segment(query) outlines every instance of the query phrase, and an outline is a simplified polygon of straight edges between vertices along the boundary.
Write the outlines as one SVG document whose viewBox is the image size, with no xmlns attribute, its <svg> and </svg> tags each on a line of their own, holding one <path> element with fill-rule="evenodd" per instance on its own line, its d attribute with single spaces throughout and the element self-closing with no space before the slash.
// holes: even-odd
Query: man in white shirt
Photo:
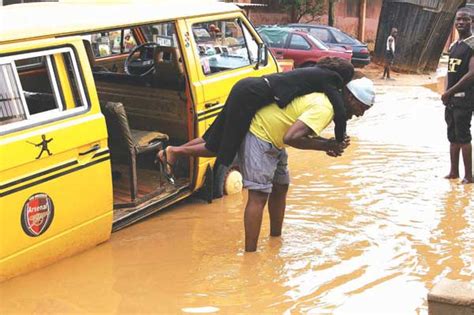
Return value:
<svg viewBox="0 0 474 315">
<path fill-rule="evenodd" d="M 399 31 L 395 28 L 392 28 L 391 31 L 390 36 L 388 36 L 386 44 L 385 55 L 385 59 L 384 72 L 382 78 L 382 79 L 393 80 L 395 80 L 394 79 L 390 77 L 390 69 L 393 63 L 394 58 L 395 54 L 395 40 Z"/>
</svg>

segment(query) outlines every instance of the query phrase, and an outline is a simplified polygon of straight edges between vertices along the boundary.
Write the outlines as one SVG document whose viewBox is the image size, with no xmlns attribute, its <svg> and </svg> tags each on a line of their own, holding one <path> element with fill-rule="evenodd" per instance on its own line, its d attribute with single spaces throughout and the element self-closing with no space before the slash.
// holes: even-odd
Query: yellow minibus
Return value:
<svg viewBox="0 0 474 315">
<path fill-rule="evenodd" d="M 223 107 L 231 87 L 241 78 L 278 72 L 277 64 L 248 20 L 238 7 L 225 3 L 205 3 L 195 1 L 181 4 L 167 3 L 29 3 L 0 7 L 0 281 L 42 266 L 107 240 L 112 231 L 120 229 L 200 190 L 206 199 L 212 199 L 212 158 L 198 158 L 180 161 L 175 167 L 176 183 L 169 184 L 154 163 L 155 152 L 168 144 L 177 145 L 202 135 Z"/>
</svg>

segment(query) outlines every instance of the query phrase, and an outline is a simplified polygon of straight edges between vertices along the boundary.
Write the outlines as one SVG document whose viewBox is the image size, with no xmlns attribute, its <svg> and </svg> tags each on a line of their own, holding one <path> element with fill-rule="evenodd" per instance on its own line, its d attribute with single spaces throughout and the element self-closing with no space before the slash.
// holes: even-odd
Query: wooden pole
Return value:
<svg viewBox="0 0 474 315">
<path fill-rule="evenodd" d="M 359 27 L 358 34 L 359 39 L 361 42 L 365 42 L 365 36 L 366 20 L 367 0 L 360 0 L 359 20 Z"/>
</svg>

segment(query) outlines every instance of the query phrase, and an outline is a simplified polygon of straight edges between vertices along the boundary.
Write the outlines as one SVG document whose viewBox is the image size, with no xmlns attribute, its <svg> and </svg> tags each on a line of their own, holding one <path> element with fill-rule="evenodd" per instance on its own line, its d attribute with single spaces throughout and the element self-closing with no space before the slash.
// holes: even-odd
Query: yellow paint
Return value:
<svg viewBox="0 0 474 315">
<path fill-rule="evenodd" d="M 206 4 L 189 3 L 183 6 L 167 3 L 125 3 L 117 4 L 99 3 L 32 3 L 0 7 L 0 55 L 6 56 L 23 52 L 52 49 L 59 47 L 72 46 L 81 72 L 89 109 L 71 117 L 32 125 L 0 136 L 0 281 L 45 265 L 93 246 L 109 238 L 113 219 L 113 195 L 109 156 L 107 152 L 107 131 L 104 118 L 100 111 L 99 102 L 93 77 L 81 37 L 75 36 L 105 29 L 117 29 L 174 20 L 189 83 L 194 112 L 198 114 L 207 111 L 206 104 L 217 102 L 223 106 L 233 85 L 240 79 L 250 76 L 259 76 L 277 71 L 275 60 L 269 55 L 268 64 L 257 69 L 252 65 L 207 76 L 203 74 L 199 58 L 195 53 L 197 47 L 192 36 L 192 24 L 204 21 L 240 18 L 257 40 L 261 40 L 241 10 L 231 4 L 220 3 Z M 32 196 L 42 193 L 50 197 L 54 205 L 54 217 L 50 226 L 43 234 L 33 237 L 26 234 L 21 225 L 22 211 L 26 201 Z M 68 74 L 63 56 L 57 53 L 54 57 L 66 108 L 71 109 L 77 106 L 71 89 L 73 84 Z M 194 191 L 202 187 L 206 169 L 213 164 L 213 159 L 195 159 L 192 181 Z M 196 138 L 202 136 L 219 111 L 214 111 L 209 115 L 198 117 L 188 129 L 194 130 Z M 53 155 L 44 154 L 37 159 L 41 147 L 34 145 L 42 142 L 42 136 L 49 141 L 48 146 Z M 89 154 L 79 154 L 97 146 L 101 148 Z M 174 199 L 178 201 L 187 196 L 183 194 Z"/>
<path fill-rule="evenodd" d="M 69 76 L 67 70 L 64 58 L 62 54 L 59 53 L 54 55 L 54 58 L 56 66 L 59 81 L 63 86 L 63 94 L 65 103 L 64 105 L 66 109 L 70 109 L 76 106 L 74 99 L 73 93 Z"/>
<path fill-rule="evenodd" d="M 0 137 L 0 210 L 0 281 L 29 270 L 34 269 L 102 242 L 109 238 L 111 229 L 113 210 L 112 190 L 109 154 L 94 157 L 95 153 L 79 155 L 97 144 L 102 148 L 98 152 L 107 150 L 107 133 L 103 116 L 99 114 L 98 98 L 90 97 L 90 110 L 74 116 L 44 123 L 21 130 L 8 133 Z M 54 215 L 50 226 L 40 236 L 30 236 L 23 230 L 21 222 L 23 208 L 27 199 L 38 194 L 47 194 L 54 204 Z M 35 49 L 44 49 L 61 46 L 67 44 L 75 46 L 78 51 L 79 60 L 85 60 L 85 55 L 79 38 L 29 42 L 17 45 L 16 50 L 10 45 L 6 47 L 0 46 L 0 53 L 12 51 L 20 52 Z M 59 75 L 60 84 L 68 108 L 74 107 L 69 81 L 61 53 L 54 56 Z M 34 145 L 41 143 L 43 134 L 48 141 L 48 148 L 52 155 L 45 153 L 38 159 L 41 148 Z M 90 83 L 90 76 L 85 75 L 86 86 L 94 87 Z"/>
<path fill-rule="evenodd" d="M 220 14 L 224 12 L 242 12 L 239 8 L 232 4 L 218 2 L 203 4 L 199 1 L 191 1 L 178 5 L 173 1 L 162 3 L 158 1 L 119 3 L 84 3 L 78 1 L 69 3 L 30 3 L 0 7 L 0 43 L 23 41 L 27 39 L 50 38 L 56 36 L 61 36 L 96 31 L 109 28 L 113 26 L 117 28 L 143 24 L 147 24 L 198 16 L 208 16 L 214 14 Z"/>
</svg>

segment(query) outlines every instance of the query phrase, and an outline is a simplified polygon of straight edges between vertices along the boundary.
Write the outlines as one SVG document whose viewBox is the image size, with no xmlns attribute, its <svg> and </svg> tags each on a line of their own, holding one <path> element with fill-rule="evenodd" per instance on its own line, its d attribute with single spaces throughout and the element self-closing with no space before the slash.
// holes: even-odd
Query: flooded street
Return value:
<svg viewBox="0 0 474 315">
<path fill-rule="evenodd" d="M 243 254 L 243 209 L 246 199 L 245 193 L 228 196 L 209 205 L 197 199 L 189 199 L 139 223 L 113 234 L 111 240 L 93 249 L 32 273 L 0 284 L 0 313 L 186 313 L 367 314 L 427 314 L 426 294 L 443 277 L 473 282 L 474 266 L 474 185 L 463 185 L 443 179 L 449 168 L 448 144 L 445 134 L 444 109 L 437 94 L 423 87 L 377 85 L 377 103 L 364 117 L 351 121 L 348 128 L 353 143 L 343 156 L 335 159 L 318 152 L 290 150 L 290 168 L 292 180 L 282 238 L 270 238 L 268 218 L 264 219 L 257 253 Z"/>
</svg>

